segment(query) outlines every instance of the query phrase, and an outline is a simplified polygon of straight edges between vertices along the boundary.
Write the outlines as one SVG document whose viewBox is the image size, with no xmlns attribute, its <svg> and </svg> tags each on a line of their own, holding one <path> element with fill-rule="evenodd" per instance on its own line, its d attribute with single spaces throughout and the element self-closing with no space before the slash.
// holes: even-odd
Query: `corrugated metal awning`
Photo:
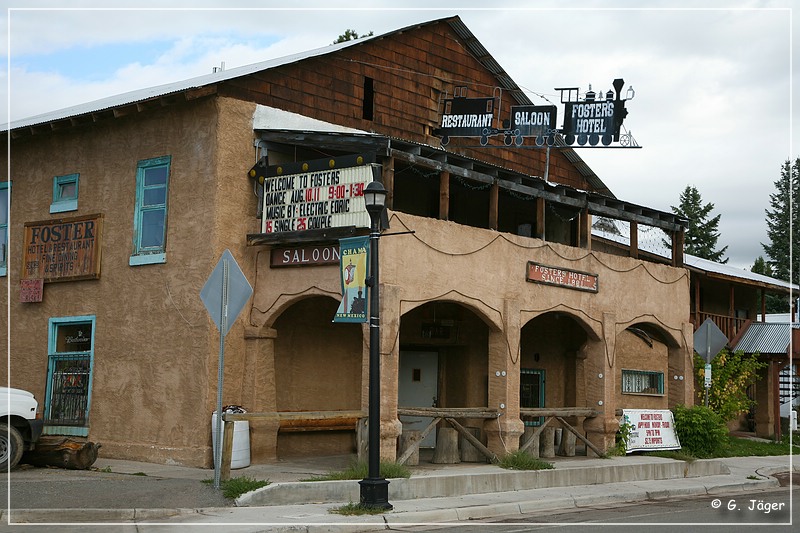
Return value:
<svg viewBox="0 0 800 533">
<path fill-rule="evenodd" d="M 741 350 L 746 353 L 777 354 L 786 354 L 789 346 L 792 325 L 787 323 L 775 323 L 755 322 L 750 324 L 747 330 L 734 348 L 735 351 Z"/>
</svg>

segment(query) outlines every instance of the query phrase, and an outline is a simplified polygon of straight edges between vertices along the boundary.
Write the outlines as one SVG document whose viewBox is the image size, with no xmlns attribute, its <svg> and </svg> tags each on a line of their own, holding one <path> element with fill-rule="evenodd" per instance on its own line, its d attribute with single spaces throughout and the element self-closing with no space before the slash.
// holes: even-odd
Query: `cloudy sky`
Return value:
<svg viewBox="0 0 800 533">
<path fill-rule="evenodd" d="M 96 99 L 210 73 L 214 67 L 233 68 L 331 44 L 346 29 L 379 34 L 420 22 L 458 14 L 476 37 L 535 103 L 560 102 L 554 87 L 577 87 L 606 92 L 619 76 L 636 89 L 625 124 L 642 149 L 578 148 L 579 154 L 620 199 L 669 212 L 687 185 L 696 186 L 704 201 L 715 205 L 712 215 L 721 214 L 719 247 L 728 246 L 729 265 L 749 269 L 767 241 L 765 212 L 783 161 L 800 156 L 800 141 L 792 136 L 800 107 L 792 99 L 792 79 L 798 68 L 798 56 L 792 57 L 792 42 L 798 43 L 799 10 L 791 11 L 792 0 L 573 0 L 566 9 L 562 1 L 433 2 L 416 0 L 400 3 L 383 0 L 370 3 L 370 8 L 347 7 L 350 2 L 307 2 L 304 8 L 269 8 L 277 2 L 234 0 L 120 0 L 113 3 L 89 0 L 0 0 L 3 10 L 4 51 L 1 122 L 14 121 Z"/>
</svg>

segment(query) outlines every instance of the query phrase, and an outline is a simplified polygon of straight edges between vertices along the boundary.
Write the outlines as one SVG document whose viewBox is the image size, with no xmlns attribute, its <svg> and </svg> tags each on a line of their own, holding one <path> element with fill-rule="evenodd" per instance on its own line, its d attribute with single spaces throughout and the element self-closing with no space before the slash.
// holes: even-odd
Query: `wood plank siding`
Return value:
<svg viewBox="0 0 800 533">
<path fill-rule="evenodd" d="M 440 140 L 431 133 L 439 125 L 441 98 L 452 97 L 456 87 L 467 86 L 467 97 L 487 97 L 499 92 L 497 79 L 467 49 L 445 20 L 391 35 L 391 39 L 385 38 L 371 39 L 325 55 L 306 58 L 293 63 L 221 82 L 217 90 L 220 95 L 251 101 L 342 125 L 435 146 L 440 146 Z M 453 138 L 446 150 L 494 165 L 537 176 L 545 175 L 546 149 L 537 148 L 507 149 L 501 135 L 490 139 L 490 147 L 480 147 L 477 138 Z M 583 190 L 591 190 L 589 183 L 556 148 L 550 154 L 549 180 Z M 502 91 L 500 110 L 494 114 L 501 121 L 509 118 L 511 106 L 517 103 L 510 91 Z M 365 78 L 371 78 L 373 95 L 370 103 L 372 120 L 365 119 Z"/>
</svg>

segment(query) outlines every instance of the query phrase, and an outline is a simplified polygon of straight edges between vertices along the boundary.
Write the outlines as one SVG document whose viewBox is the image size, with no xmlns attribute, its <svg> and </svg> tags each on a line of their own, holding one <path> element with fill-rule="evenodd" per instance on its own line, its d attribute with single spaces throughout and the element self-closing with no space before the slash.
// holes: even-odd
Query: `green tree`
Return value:
<svg viewBox="0 0 800 533">
<path fill-rule="evenodd" d="M 708 395 L 708 406 L 726 422 L 734 419 L 740 414 L 748 411 L 756 403 L 747 396 L 747 389 L 756 382 L 759 370 L 767 366 L 766 362 L 759 361 L 759 354 L 746 354 L 740 350 L 734 352 L 724 349 L 712 359 L 711 384 Z M 695 353 L 694 362 L 698 396 L 698 403 L 704 402 L 705 389 L 703 385 L 704 379 L 705 360 Z"/>
<path fill-rule="evenodd" d="M 685 235 L 684 253 L 721 263 L 727 263 L 728 258 L 723 258 L 728 245 L 719 250 L 716 249 L 719 236 L 718 227 L 721 214 L 709 219 L 709 215 L 714 208 L 714 203 L 703 204 L 701 195 L 694 186 L 687 186 L 680 196 L 679 206 L 671 206 L 673 213 L 688 219 L 689 227 Z"/>
<path fill-rule="evenodd" d="M 355 30 L 350 29 L 346 29 L 346 31 L 338 37 L 336 41 L 333 42 L 334 45 L 339 43 L 373 35 L 373 31 L 371 31 L 367 34 L 359 36 Z"/>
<path fill-rule="evenodd" d="M 766 313 L 785 313 L 790 312 L 789 300 L 787 296 L 767 293 L 765 298 L 766 302 Z M 760 255 L 755 261 L 750 270 L 752 272 L 775 278 L 775 276 L 769 263 Z M 761 308 L 761 293 L 759 290 L 758 297 L 758 308 Z"/>
<path fill-rule="evenodd" d="M 798 275 L 800 264 L 800 237 L 800 210 L 793 208 L 793 203 L 800 199 L 800 158 L 796 158 L 793 165 L 788 159 L 782 166 L 780 178 L 774 182 L 775 192 L 770 195 L 770 208 L 766 210 L 767 233 L 769 244 L 760 243 L 768 257 L 767 262 L 775 278 L 796 283 L 800 279 Z M 790 255 L 790 248 L 794 248 L 794 253 Z M 789 273 L 793 272 L 793 280 Z"/>
</svg>

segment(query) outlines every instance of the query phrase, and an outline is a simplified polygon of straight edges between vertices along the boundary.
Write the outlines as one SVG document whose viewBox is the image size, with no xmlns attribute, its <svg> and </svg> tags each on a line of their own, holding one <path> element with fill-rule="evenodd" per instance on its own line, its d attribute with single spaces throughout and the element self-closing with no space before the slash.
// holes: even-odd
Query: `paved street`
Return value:
<svg viewBox="0 0 800 533">
<path fill-rule="evenodd" d="M 52 468 L 39 468 L 23 465 L 12 473 L 10 503 L 11 509 L 52 509 L 56 508 L 77 509 L 102 508 L 107 509 L 150 508 L 154 507 L 185 508 L 224 507 L 235 504 L 232 500 L 228 500 L 210 484 L 204 483 L 200 479 L 171 478 L 91 470 L 81 471 Z M 3 483 L 0 487 L 0 498 L 5 502 L 8 497 L 8 485 Z M 207 470 L 206 479 L 213 479 L 213 470 Z"/>
<path fill-rule="evenodd" d="M 644 526 L 660 525 L 658 531 L 681 533 L 687 532 L 687 524 L 694 524 L 702 528 L 702 532 L 725 533 L 750 531 L 754 526 L 769 526 L 769 532 L 786 533 L 797 530 L 789 524 L 789 490 L 787 486 L 779 489 L 721 495 L 674 498 L 663 501 L 649 501 L 601 507 L 594 507 L 560 512 L 537 513 L 505 520 L 492 519 L 476 524 L 463 524 L 439 531 L 456 530 L 460 533 L 484 533 L 491 523 L 491 532 L 510 533 L 528 531 L 557 531 L 561 533 L 585 533 L 588 525 L 592 531 L 618 531 L 620 524 Z M 794 489 L 794 524 L 800 523 L 800 498 Z"/>
<path fill-rule="evenodd" d="M 22 469 L 11 473 L 11 526 L 0 524 L 0 531 L 56 531 L 68 533 L 86 531 L 153 533 L 174 530 L 176 526 L 237 533 L 259 533 L 265 531 L 358 531 L 456 529 L 522 531 L 556 527 L 567 522 L 585 530 L 580 524 L 618 524 L 646 525 L 667 522 L 707 526 L 716 522 L 778 524 L 787 517 L 788 492 L 773 475 L 794 468 L 789 457 L 749 457 L 688 463 L 647 456 L 631 456 L 606 459 L 556 458 L 556 469 L 543 471 L 508 471 L 488 464 L 422 465 L 406 480 L 398 479 L 390 481 L 390 500 L 395 509 L 380 515 L 346 516 L 331 512 L 344 504 L 358 501 L 358 481 L 297 482 L 327 469 L 323 460 L 254 465 L 232 475 L 281 480 L 242 497 L 232 505 L 201 480 L 212 478 L 213 470 L 112 460 L 98 461 L 99 471 L 78 472 L 53 469 Z M 346 457 L 327 458 L 328 465 L 342 462 Z M 9 512 L 4 510 L 3 523 L 9 522 Z"/>
</svg>

